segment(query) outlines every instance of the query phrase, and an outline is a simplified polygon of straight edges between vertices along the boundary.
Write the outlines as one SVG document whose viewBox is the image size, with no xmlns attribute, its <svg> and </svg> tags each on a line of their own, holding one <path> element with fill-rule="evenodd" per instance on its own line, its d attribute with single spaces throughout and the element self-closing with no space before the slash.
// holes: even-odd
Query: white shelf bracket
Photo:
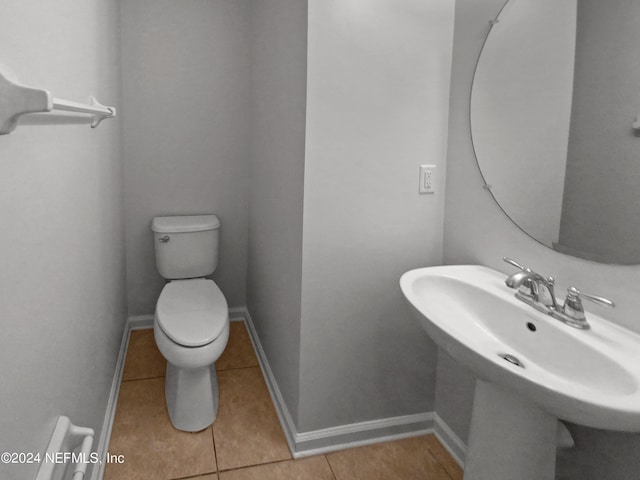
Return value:
<svg viewBox="0 0 640 480">
<path fill-rule="evenodd" d="M 93 428 L 80 427 L 71 423 L 69 418 L 65 416 L 59 416 L 45 453 L 40 462 L 40 467 L 36 476 L 36 480 L 54 480 L 62 477 L 74 480 L 83 480 L 91 457 L 91 451 L 95 434 Z M 69 454 L 75 451 L 76 460 L 70 459 L 68 464 L 61 460 L 66 460 L 65 453 Z"/>
<path fill-rule="evenodd" d="M 23 86 L 11 80 L 0 72 L 0 135 L 11 133 L 16 128 L 21 114 L 49 112 L 56 110 L 92 115 L 91 127 L 96 128 L 105 118 L 115 118 L 117 113 L 115 108 L 102 105 L 92 96 L 90 100 L 90 104 L 86 104 L 54 98 L 50 95 L 50 91 Z"/>
<path fill-rule="evenodd" d="M 50 94 L 45 90 L 37 89 L 20 85 L 13 82 L 0 73 L 0 134 L 7 134 L 11 132 L 16 128 L 19 118 L 22 114 L 49 111 L 53 108 L 50 99 Z"/>
</svg>

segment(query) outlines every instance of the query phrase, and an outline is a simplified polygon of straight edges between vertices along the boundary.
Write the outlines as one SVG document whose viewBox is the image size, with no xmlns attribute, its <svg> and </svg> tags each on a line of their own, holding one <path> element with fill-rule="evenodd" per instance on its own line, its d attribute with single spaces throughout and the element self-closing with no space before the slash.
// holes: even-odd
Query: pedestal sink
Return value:
<svg viewBox="0 0 640 480">
<path fill-rule="evenodd" d="M 506 275 L 482 266 L 443 266 L 411 270 L 400 278 L 401 289 L 417 319 L 435 342 L 451 356 L 476 374 L 477 379 L 464 480 L 553 480 L 555 476 L 555 443 L 558 418 L 600 429 L 640 432 L 640 336 L 588 312 L 591 330 L 577 330 L 517 300 L 504 282 Z"/>
</svg>

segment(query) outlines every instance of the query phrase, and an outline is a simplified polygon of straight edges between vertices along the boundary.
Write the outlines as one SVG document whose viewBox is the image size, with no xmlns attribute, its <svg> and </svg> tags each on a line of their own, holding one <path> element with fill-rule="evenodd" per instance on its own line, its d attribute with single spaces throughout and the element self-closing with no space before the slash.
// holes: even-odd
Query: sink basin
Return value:
<svg viewBox="0 0 640 480">
<path fill-rule="evenodd" d="M 421 324 L 438 345 L 474 372 L 478 377 L 512 388 L 531 399 L 557 417 L 596 428 L 640 432 L 640 336 L 589 313 L 590 331 L 574 329 L 532 308 L 514 297 L 515 292 L 504 284 L 506 275 L 482 266 L 445 266 L 416 269 L 403 274 L 400 282 L 402 290 Z M 503 359 L 499 354 L 508 354 L 519 359 L 524 369 Z"/>
<path fill-rule="evenodd" d="M 640 336 L 588 312 L 589 330 L 574 329 L 516 299 L 513 290 L 505 286 L 506 275 L 482 266 L 443 266 L 411 270 L 401 277 L 400 286 L 417 319 L 432 339 L 451 356 L 478 376 L 472 421 L 468 458 L 473 453 L 474 427 L 479 450 L 483 442 L 498 441 L 512 430 L 526 426 L 506 423 L 507 430 L 491 440 L 483 430 L 494 429 L 491 425 L 479 426 L 494 413 L 493 424 L 503 422 L 510 414 L 516 424 L 520 417 L 530 416 L 526 428 L 546 430 L 540 437 L 556 439 L 550 433 L 558 418 L 596 428 L 640 432 Z M 536 473 L 529 477 L 524 471 L 512 470 L 508 473 L 492 471 L 469 476 L 465 468 L 465 478 L 553 478 L 551 474 Z M 523 445 L 531 443 L 531 432 L 524 432 Z M 545 453 L 547 461 L 554 463 L 555 451 Z M 487 456 L 485 451 L 475 457 Z M 499 409 L 494 406 L 506 401 Z M 501 458 L 517 455 L 513 452 Z M 530 450 L 521 455 L 532 455 Z"/>
</svg>

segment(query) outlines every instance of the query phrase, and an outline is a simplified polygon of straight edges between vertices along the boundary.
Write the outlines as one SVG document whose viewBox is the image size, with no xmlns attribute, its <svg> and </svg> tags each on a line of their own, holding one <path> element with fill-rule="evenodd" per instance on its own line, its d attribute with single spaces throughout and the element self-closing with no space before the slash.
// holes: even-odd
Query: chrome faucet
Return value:
<svg viewBox="0 0 640 480">
<path fill-rule="evenodd" d="M 555 285 L 555 281 L 553 277 L 545 277 L 523 266 L 517 262 L 507 257 L 503 257 L 504 261 L 522 270 L 508 277 L 505 282 L 507 286 L 517 290 L 516 297 L 540 311 L 549 314 L 550 310 L 557 310 L 558 306 L 554 291 Z"/>
<path fill-rule="evenodd" d="M 569 287 L 563 306 L 559 306 L 555 294 L 555 280 L 551 277 L 545 277 L 509 258 L 504 256 L 504 261 L 521 270 L 513 274 L 505 280 L 507 286 L 517 290 L 515 297 L 540 311 L 575 328 L 588 330 L 590 327 L 586 319 L 581 300 L 583 298 L 599 304 L 615 308 L 614 302 L 603 297 L 584 293 L 574 287 Z"/>
</svg>

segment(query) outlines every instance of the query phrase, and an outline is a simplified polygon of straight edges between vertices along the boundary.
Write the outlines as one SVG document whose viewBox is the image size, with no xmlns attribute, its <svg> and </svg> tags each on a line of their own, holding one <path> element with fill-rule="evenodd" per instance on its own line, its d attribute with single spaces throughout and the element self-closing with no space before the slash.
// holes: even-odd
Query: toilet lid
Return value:
<svg viewBox="0 0 640 480">
<path fill-rule="evenodd" d="M 205 279 L 176 280 L 165 285 L 159 298 L 156 309 L 156 318 L 159 326 L 169 338 L 178 344 L 189 347 L 196 347 L 205 345 L 215 340 L 223 330 L 228 320 L 228 307 L 225 297 L 213 281 Z"/>
</svg>

